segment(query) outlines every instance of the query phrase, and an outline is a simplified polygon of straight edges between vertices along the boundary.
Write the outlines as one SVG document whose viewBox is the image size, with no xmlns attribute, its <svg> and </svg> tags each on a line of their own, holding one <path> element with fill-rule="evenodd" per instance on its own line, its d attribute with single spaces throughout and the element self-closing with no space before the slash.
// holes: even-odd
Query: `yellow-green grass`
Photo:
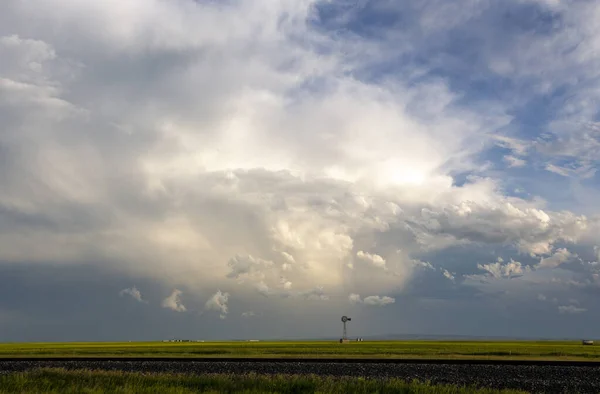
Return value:
<svg viewBox="0 0 600 394">
<path fill-rule="evenodd" d="M 218 357 L 311 358 L 376 358 L 497 359 L 566 360 L 600 361 L 600 346 L 584 346 L 580 342 L 538 341 L 487 342 L 481 341 L 370 341 L 341 344 L 334 341 L 286 342 L 203 342 L 165 343 L 161 342 L 81 343 L 14 343 L 0 344 L 0 358 L 17 357 L 161 357 L 186 358 Z"/>
<path fill-rule="evenodd" d="M 0 376 L 0 393 L 172 393 L 262 393 L 417 393 L 462 394 L 479 393 L 483 394 L 502 393 L 519 393 L 515 391 L 503 391 L 444 385 L 432 385 L 427 383 L 407 382 L 397 379 L 368 379 L 356 377 L 338 378 L 314 376 L 310 375 L 296 376 L 276 375 L 272 376 L 256 375 L 199 375 L 151 374 L 81 370 L 77 371 L 69 371 L 58 369 L 44 369 L 29 372 L 9 374 Z"/>
</svg>

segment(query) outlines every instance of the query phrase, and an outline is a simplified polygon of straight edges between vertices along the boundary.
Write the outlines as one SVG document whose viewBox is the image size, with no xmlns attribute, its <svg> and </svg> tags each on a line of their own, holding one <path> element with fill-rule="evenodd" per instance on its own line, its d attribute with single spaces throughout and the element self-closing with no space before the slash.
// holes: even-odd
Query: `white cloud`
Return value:
<svg viewBox="0 0 600 394">
<path fill-rule="evenodd" d="M 446 269 L 442 269 L 443 276 L 452 281 L 455 281 L 455 276 L 447 270 Z"/>
<path fill-rule="evenodd" d="M 380 256 L 376 254 L 372 254 L 361 251 L 357 251 L 357 257 L 363 261 L 367 262 L 372 265 L 378 268 L 385 268 L 386 266 L 386 261 Z"/>
<path fill-rule="evenodd" d="M 89 248 L 122 269 L 154 274 L 162 281 L 161 267 L 174 252 L 180 257 L 170 267 L 174 284 L 202 288 L 197 277 L 188 268 L 202 272 L 208 284 L 226 275 L 255 284 L 261 280 L 272 288 L 281 272 L 266 279 L 269 261 L 279 270 L 295 272 L 290 281 L 305 289 L 321 281 L 328 286 L 341 287 L 340 259 L 348 259 L 356 235 L 389 229 L 401 215 L 400 205 L 424 206 L 458 193 L 447 171 L 438 170 L 448 157 L 462 157 L 460 168 L 469 162 L 466 152 L 474 152 L 473 136 L 506 121 L 504 116 L 449 106 L 461 97 L 452 93 L 443 79 L 416 85 L 404 80 L 384 88 L 338 74 L 340 67 L 359 67 L 332 53 L 313 53 L 310 45 L 299 45 L 292 37 L 301 33 L 306 41 L 336 49 L 341 42 L 310 30 L 305 21 L 312 3 L 235 5 L 157 2 L 131 3 L 121 12 L 110 6 L 54 1 L 7 10 L 12 17 L 37 21 L 34 43 L 12 34 L 3 40 L 22 51 L 43 66 L 36 67 L 47 86 L 61 86 L 52 93 L 55 99 L 86 111 L 86 117 L 68 117 L 68 121 L 28 124 L 28 137 L 38 140 L 35 149 L 19 151 L 23 160 L 12 164 L 11 174 L 28 173 L 32 184 L 42 179 L 47 187 L 23 199 L 18 177 L 11 178 L 11 193 L 4 191 L 3 201 L 17 201 L 28 214 L 41 216 L 37 201 L 69 201 L 72 206 L 85 205 L 94 216 L 87 230 L 77 236 L 28 227 L 26 236 L 16 240 L 7 235 L 2 238 L 2 259 L 78 261 Z M 24 102 L 10 112 L 21 119 L 38 119 L 57 109 L 49 105 L 35 112 Z M 330 88 L 314 94 L 289 94 L 315 78 L 322 78 Z M 44 205 L 56 224 L 66 224 L 71 216 L 64 205 Z M 285 24 L 264 24 L 264 15 L 287 15 Z M 42 241 L 51 246 L 38 255 L 28 246 Z M 163 66 L 151 70 L 144 67 L 150 57 Z M 111 71 L 102 82 L 92 69 Z M 426 118 L 413 110 L 412 104 L 427 111 Z M 46 173 L 48 166 L 36 163 L 53 163 L 53 174 Z M 227 272 L 220 262 L 230 259 L 231 265 Z M 81 17 L 85 25 L 102 27 L 81 30 Z M 226 32 L 214 26 L 236 26 Z M 411 241 L 408 236 L 397 243 L 410 245 Z M 69 47 L 63 46 L 65 36 L 72 40 Z M 124 62 L 121 53 L 127 53 L 131 61 Z M 78 135 L 77 144 L 65 144 Z M 444 105 L 433 105 L 443 96 Z M 116 217 L 111 223 L 101 218 Z M 57 14 L 53 5 L 64 10 Z M 374 131 L 368 138 L 364 130 Z"/>
<path fill-rule="evenodd" d="M 510 150 L 517 155 L 521 156 L 527 154 L 531 147 L 531 143 L 527 141 L 519 139 L 501 135 L 495 135 L 493 138 L 494 142 L 499 146 Z M 508 157 L 514 157 L 513 155 Z M 507 156 L 503 157 L 506 159 Z"/>
<path fill-rule="evenodd" d="M 355 304 L 361 303 L 362 301 L 362 300 L 359 294 L 355 294 L 353 293 L 349 295 L 349 299 L 350 303 Z"/>
<path fill-rule="evenodd" d="M 542 138 L 537 138 L 530 146 L 543 156 L 538 160 L 544 164 L 546 169 L 566 177 L 579 178 L 590 178 L 595 172 L 600 151 L 600 138 L 595 128 L 597 108 L 595 103 L 600 93 L 600 85 L 598 81 L 598 66 L 600 58 L 596 49 L 600 44 L 597 18 L 600 13 L 600 6 L 594 2 L 580 2 L 570 3 L 540 0 L 535 2 L 551 10 L 553 20 L 561 20 L 560 26 L 555 25 L 551 34 L 539 34 L 514 36 L 514 44 L 501 51 L 491 51 L 489 60 L 491 68 L 501 75 L 510 77 L 513 83 L 526 86 L 534 92 L 551 98 L 560 87 L 562 94 L 557 95 L 555 103 L 561 103 L 553 115 L 549 127 L 543 130 Z M 560 165 L 566 160 L 570 162 L 568 166 Z"/>
<path fill-rule="evenodd" d="M 366 305 L 382 306 L 391 304 L 395 303 L 395 299 L 391 297 L 385 296 L 369 296 L 364 298 L 363 303 Z"/>
<path fill-rule="evenodd" d="M 596 174 L 596 170 L 591 164 L 583 163 L 576 164 L 574 168 L 572 167 L 560 166 L 550 163 L 548 163 L 545 168 L 549 171 L 565 177 L 578 177 L 582 179 L 586 179 L 591 178 Z"/>
<path fill-rule="evenodd" d="M 246 311 L 248 312 L 244 312 L 240 315 L 243 317 L 249 318 L 250 317 L 256 316 L 256 314 L 252 311 Z"/>
<path fill-rule="evenodd" d="M 53 93 L 56 99 L 92 111 L 86 119 L 70 118 L 71 124 L 49 122 L 33 137 L 54 136 L 38 141 L 39 149 L 20 152 L 43 158 L 57 169 L 48 177 L 43 168 L 21 164 L 16 168 L 45 181 L 51 191 L 44 202 L 66 196 L 74 204 L 86 204 L 99 217 L 119 216 L 111 224 L 100 220 L 78 237 L 28 229 L 28 236 L 15 240 L 5 235 L 1 250 L 4 258 L 43 259 L 26 246 L 44 241 L 61 248 L 47 248 L 43 258 L 76 262 L 93 238 L 97 252 L 111 260 L 132 262 L 122 268 L 148 272 L 148 265 L 160 267 L 173 252 L 182 257 L 172 267 L 173 279 L 188 286 L 201 285 L 187 268 L 205 266 L 206 282 L 228 277 L 275 287 L 281 271 L 295 270 L 289 281 L 307 289 L 319 282 L 338 288 L 342 283 L 338 262 L 348 257 L 358 235 L 408 226 L 404 220 L 418 224 L 393 245 L 406 247 L 408 257 L 422 247 L 448 245 L 466 241 L 496 241 L 487 227 L 476 227 L 506 202 L 486 180 L 461 188 L 453 187 L 449 168 L 438 170 L 448 157 L 462 157 L 460 170 L 477 144 L 471 144 L 481 132 L 507 122 L 504 116 L 450 106 L 458 98 L 442 80 L 416 86 L 402 81 L 385 89 L 341 76 L 335 71 L 344 58 L 311 53 L 305 46 L 290 45 L 287 35 L 302 31 L 308 39 L 335 47 L 340 43 L 309 31 L 302 21 L 310 7 L 309 3 L 225 7 L 201 4 L 171 5 L 151 0 L 139 14 L 131 4 L 123 14 L 107 6 L 70 3 L 62 14 L 54 12 L 48 4 L 18 10 L 35 19 L 46 13 L 37 26 L 41 40 L 30 41 L 11 35 L 3 40 L 41 64 L 41 77 L 50 86 L 64 86 Z M 550 236 L 540 240 L 535 226 L 519 225 L 508 213 L 488 221 L 495 226 L 511 225 L 501 242 L 532 238 L 522 248 L 541 250 L 551 244 L 563 223 L 556 219 L 556 232 L 539 231 Z M 466 198 L 479 208 L 460 228 L 431 228 L 419 209 L 432 213 L 446 210 L 444 200 L 460 210 Z M 114 59 L 110 69 L 123 78 L 123 85 L 98 84 L 93 94 L 84 91 L 95 79 L 88 66 L 101 68 L 106 58 Z M 317 76 L 326 80 L 333 88 L 314 95 L 288 97 L 289 90 Z M 167 59 L 189 71 L 180 74 L 166 65 L 151 76 L 138 72 L 146 62 L 142 46 L 154 57 Z M 52 29 L 52 22 L 81 33 L 68 51 L 72 59 L 65 59 L 61 33 Z M 270 15 L 289 14 L 288 25 L 265 25 L 262 18 L 265 8 Z M 38 205 L 32 193 L 26 200 L 16 194 L 4 200 L 19 201 L 24 211 Z M 382 256 L 360 251 L 374 266 L 391 266 Z M 58 206 L 46 205 L 59 224 L 70 216 Z M 81 31 L 76 16 L 89 17 L 89 24 L 106 28 Z M 237 26 L 232 32 L 218 33 L 221 29 L 199 28 L 205 22 L 210 26 Z M 132 64 L 109 56 L 129 51 Z M 136 211 L 127 201 L 136 200 L 140 208 L 154 204 L 156 209 Z M 243 48 L 249 48 L 246 32 L 254 31 L 251 57 Z M 74 134 L 82 138 L 76 146 L 61 144 Z M 59 63 L 75 76 L 68 79 L 55 69 Z M 427 118 L 409 109 L 408 103 L 427 110 Z M 22 106 L 29 119 L 42 115 Z M 226 273 L 219 262 L 229 259 L 231 265 Z M 250 56 L 243 73 L 237 65 Z M 77 134 L 86 121 L 88 135 Z M 204 51 L 228 55 L 199 56 Z M 403 267 L 402 277 L 410 278 L 410 270 Z M 281 125 L 286 125 L 286 137 L 280 137 Z M 292 70 L 275 66 L 294 63 Z M 131 174 L 118 178 L 100 174 Z M 149 85 L 140 98 L 134 93 Z M 179 21 L 176 29 L 165 18 Z M 368 138 L 362 130 L 377 130 Z M 536 214 L 525 211 L 524 221 Z M 115 23 L 129 18 L 136 23 Z M 118 86 L 128 87 L 117 96 Z M 175 48 L 182 58 L 171 56 Z M 444 105 L 434 105 L 443 96 Z"/>
<path fill-rule="evenodd" d="M 418 260 L 413 260 L 413 266 L 418 267 L 423 269 L 435 271 L 436 269 L 431 263 Z"/>
<path fill-rule="evenodd" d="M 188 309 L 182 304 L 181 297 L 183 293 L 181 290 L 175 289 L 168 297 L 163 300 L 162 305 L 163 308 L 167 308 L 179 312 L 184 312 Z"/>
<path fill-rule="evenodd" d="M 540 301 L 546 301 L 547 299 L 547 297 L 543 294 L 538 294 L 537 299 Z"/>
<path fill-rule="evenodd" d="M 508 50 L 483 51 L 477 61 L 502 76 L 520 81 L 533 80 L 535 94 L 562 85 L 577 97 L 564 105 L 549 129 L 550 139 L 498 135 L 499 128 L 512 130 L 512 108 L 489 102 L 469 107 L 463 94 L 453 91 L 449 78 L 425 78 L 428 66 L 403 69 L 392 78 L 359 78 L 374 67 L 398 58 L 429 58 L 413 54 L 425 43 L 409 39 L 412 32 L 386 32 L 387 42 L 328 34 L 325 29 L 312 29 L 315 1 L 196 2 L 188 1 L 131 0 L 126 3 L 53 0 L 30 0 L 26 2 L 7 2 L 0 17 L 0 222 L 0 262 L 77 264 L 102 260 L 104 269 L 142 276 L 194 293 L 221 286 L 254 302 L 326 300 L 351 291 L 363 294 L 399 294 L 418 269 L 435 270 L 432 264 L 416 259 L 425 253 L 433 255 L 458 246 L 470 257 L 470 248 L 511 249 L 540 259 L 540 267 L 557 267 L 566 261 L 556 245 L 595 241 L 593 229 L 595 218 L 582 216 L 577 209 L 557 211 L 538 196 L 522 199 L 507 195 L 504 175 L 481 169 L 481 156 L 489 144 L 497 143 L 508 166 L 548 168 L 566 176 L 584 177 L 592 175 L 598 150 L 593 87 L 578 89 L 596 77 L 596 7 L 590 5 L 556 9 L 577 31 L 560 28 L 557 35 L 527 35 L 513 42 Z M 485 6 L 459 6 L 433 1 L 414 19 L 421 35 L 441 34 L 479 19 Z M 520 262 L 482 264 L 489 277 L 511 277 L 528 271 Z M 229 293 L 218 293 L 208 302 L 225 317 Z M 185 311 L 177 289 L 162 305 L 177 311 Z M 357 298 L 353 302 L 385 304 L 393 297 Z M 450 281 L 463 272 L 454 273 L 441 271 Z M 456 174 L 470 174 L 463 185 Z"/>
<path fill-rule="evenodd" d="M 558 306 L 558 311 L 561 313 L 573 314 L 582 313 L 587 311 L 587 309 L 574 306 L 575 305 L 570 305 L 566 306 Z"/>
<path fill-rule="evenodd" d="M 368 296 L 361 300 L 360 294 L 351 293 L 348 298 L 351 304 L 361 304 L 373 306 L 383 306 L 395 303 L 395 298 L 390 297 L 386 296 L 378 296 L 374 295 L 372 296 Z"/>
<path fill-rule="evenodd" d="M 516 168 L 525 166 L 527 162 L 524 160 L 511 155 L 507 155 L 503 158 L 506 163 L 507 163 L 508 167 Z"/>
<path fill-rule="evenodd" d="M 24 83 L 30 83 L 33 85 L 44 85 L 44 66 L 46 66 L 57 58 L 54 48 L 47 43 L 41 40 L 28 39 L 12 34 L 12 35 L 0 37 L 0 51 L 6 56 L 0 67 L 0 74 L 5 78 L 10 78 L 14 81 L 18 81 Z"/>
<path fill-rule="evenodd" d="M 542 258 L 536 266 L 538 268 L 555 268 L 566 262 L 567 262 L 577 256 L 572 253 L 565 248 L 560 248 L 555 251 L 550 257 Z"/>
<path fill-rule="evenodd" d="M 499 257 L 497 262 L 493 263 L 485 264 L 478 264 L 478 268 L 487 272 L 491 277 L 496 279 L 507 278 L 512 278 L 522 276 L 524 273 L 532 271 L 529 266 L 523 266 L 520 262 L 514 261 L 512 258 L 509 263 L 503 264 L 503 260 Z"/>
<path fill-rule="evenodd" d="M 282 269 L 285 271 L 291 270 L 296 262 L 293 256 L 285 252 L 282 252 L 282 255 L 284 259 L 284 262 L 282 266 Z"/>
<path fill-rule="evenodd" d="M 281 298 L 299 300 L 308 300 L 312 301 L 316 300 L 327 301 L 331 297 L 327 294 L 322 286 L 293 290 L 293 283 L 282 277 L 280 281 L 276 287 L 271 287 L 262 281 L 258 283 L 254 286 L 254 290 L 258 292 L 261 295 L 268 298 Z"/>
<path fill-rule="evenodd" d="M 298 295 L 299 296 L 307 300 L 318 300 L 325 301 L 329 300 L 329 296 L 325 293 L 323 288 L 321 287 L 316 287 L 316 288 L 303 291 L 299 292 Z"/>
<path fill-rule="evenodd" d="M 280 282 L 280 286 L 285 290 L 290 290 L 292 287 L 292 282 L 288 280 L 285 277 L 281 277 Z"/>
<path fill-rule="evenodd" d="M 214 294 L 206 301 L 205 306 L 205 310 L 214 310 L 220 312 L 220 318 L 224 319 L 228 313 L 228 309 L 229 293 L 225 292 L 224 293 L 219 290 Z"/>
<path fill-rule="evenodd" d="M 255 285 L 255 289 L 259 292 L 258 293 L 266 297 L 268 297 L 273 294 L 273 292 L 269 287 L 269 286 L 262 281 L 259 282 L 259 283 Z"/>
<path fill-rule="evenodd" d="M 448 243 L 472 243 L 476 242 L 501 245 L 512 244 L 522 252 L 537 255 L 549 254 L 556 241 L 575 242 L 586 233 L 588 226 L 587 218 L 583 216 L 578 216 L 568 212 L 548 212 L 529 206 L 523 201 L 513 200 L 494 200 L 481 203 L 466 201 L 456 204 L 446 204 L 443 208 L 429 209 L 423 209 L 420 216 L 414 220 L 421 226 L 415 229 L 417 238 L 422 238 L 422 244 L 429 243 L 431 248 L 440 240 L 445 238 Z"/>
<path fill-rule="evenodd" d="M 134 287 L 121 290 L 119 293 L 120 296 L 128 295 L 139 302 L 145 302 L 142 297 L 141 293 L 134 285 Z"/>
<path fill-rule="evenodd" d="M 264 271 L 269 269 L 274 266 L 273 262 L 255 258 L 251 255 L 245 256 L 239 256 L 239 255 L 232 258 L 228 263 L 231 270 L 227 277 L 232 278 L 239 278 L 243 276 L 251 276 L 255 274 L 261 278 L 264 276 Z"/>
</svg>

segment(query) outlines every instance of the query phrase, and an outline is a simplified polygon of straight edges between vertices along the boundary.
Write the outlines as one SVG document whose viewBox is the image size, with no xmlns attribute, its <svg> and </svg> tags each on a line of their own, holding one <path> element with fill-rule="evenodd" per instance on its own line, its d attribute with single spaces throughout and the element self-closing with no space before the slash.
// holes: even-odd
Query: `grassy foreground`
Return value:
<svg viewBox="0 0 600 394">
<path fill-rule="evenodd" d="M 43 369 L 36 371 L 4 375 L 0 375 L 0 393 L 164 393 L 228 393 L 232 392 L 257 393 L 388 393 L 432 393 L 457 394 L 480 393 L 484 394 L 501 393 L 519 393 L 515 391 L 503 391 L 469 388 L 413 382 L 409 383 L 397 379 L 381 380 L 358 378 L 332 378 L 313 376 L 293 376 L 229 375 L 208 375 L 194 376 L 186 375 L 88 371 L 69 371 L 58 369 Z"/>
<path fill-rule="evenodd" d="M 50 343 L 0 344 L 0 357 L 175 357 L 195 358 L 207 357 L 263 357 L 350 358 L 383 358 L 496 359 L 576 360 L 600 361 L 600 346 L 584 346 L 579 342 L 561 342 L 555 341 L 523 342 L 435 341 L 392 341 L 354 342 L 347 344 L 340 344 L 333 341 L 316 341 L 314 342 L 219 342 L 189 343 L 139 342 L 111 343 Z"/>
</svg>

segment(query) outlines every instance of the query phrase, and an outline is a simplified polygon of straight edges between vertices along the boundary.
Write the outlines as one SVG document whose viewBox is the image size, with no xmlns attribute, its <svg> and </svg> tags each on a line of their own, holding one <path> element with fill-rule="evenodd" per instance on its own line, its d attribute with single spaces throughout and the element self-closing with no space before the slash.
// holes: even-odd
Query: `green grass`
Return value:
<svg viewBox="0 0 600 394">
<path fill-rule="evenodd" d="M 4 375 L 0 376 L 0 393 L 153 393 L 195 393 L 199 392 L 222 393 L 338 393 L 427 393 L 454 394 L 483 393 L 487 394 L 498 393 L 519 393 L 516 391 L 502 391 L 413 382 L 406 382 L 396 379 L 335 378 L 314 376 L 278 375 L 274 376 L 250 375 L 199 375 L 151 374 L 91 371 L 69 371 L 58 369 L 44 369 L 36 371 Z"/>
<path fill-rule="evenodd" d="M 216 342 L 194 343 L 135 342 L 115 343 L 50 343 L 0 344 L 0 357 L 142 357 L 260 357 L 353 358 L 419 358 L 458 359 L 462 358 L 477 359 L 531 359 L 600 361 L 600 346 L 584 346 L 579 342 L 537 341 L 507 342 L 451 341 L 394 341 L 352 342 L 344 345 L 333 341 L 313 342 Z"/>
</svg>

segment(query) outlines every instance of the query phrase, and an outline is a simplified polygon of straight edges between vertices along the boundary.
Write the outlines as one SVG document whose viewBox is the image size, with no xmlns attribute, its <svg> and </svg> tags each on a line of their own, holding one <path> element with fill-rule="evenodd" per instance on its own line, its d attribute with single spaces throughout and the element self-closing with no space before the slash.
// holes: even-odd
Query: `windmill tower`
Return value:
<svg viewBox="0 0 600 394">
<path fill-rule="evenodd" d="M 342 316 L 341 320 L 343 324 L 343 335 L 341 340 L 339 341 L 342 342 L 346 342 L 348 341 L 347 336 L 347 327 L 346 323 L 349 321 L 351 321 L 351 318 L 349 318 L 346 316 Z"/>
</svg>

